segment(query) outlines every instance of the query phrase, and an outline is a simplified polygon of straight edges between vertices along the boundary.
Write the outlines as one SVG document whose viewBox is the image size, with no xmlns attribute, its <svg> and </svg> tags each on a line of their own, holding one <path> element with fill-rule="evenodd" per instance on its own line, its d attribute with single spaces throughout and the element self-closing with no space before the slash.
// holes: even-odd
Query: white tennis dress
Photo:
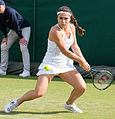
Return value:
<svg viewBox="0 0 115 119">
<path fill-rule="evenodd" d="M 38 68 L 39 70 L 37 74 L 37 76 L 43 74 L 53 74 L 57 75 L 57 74 L 66 72 L 76 69 L 73 64 L 73 60 L 71 60 L 71 59 L 67 57 L 63 54 L 62 53 L 56 44 L 48 39 L 48 46 L 47 51 L 42 62 Z M 71 31 L 70 27 L 68 24 L 70 35 L 71 33 L 70 38 L 67 38 L 64 32 L 60 27 L 57 23 L 57 25 L 61 30 L 62 33 L 63 31 L 63 39 L 61 40 L 64 40 L 66 45 L 66 48 L 69 49 L 73 43 L 73 35 Z M 48 71 L 45 70 L 45 67 L 46 65 L 51 69 Z"/>
</svg>

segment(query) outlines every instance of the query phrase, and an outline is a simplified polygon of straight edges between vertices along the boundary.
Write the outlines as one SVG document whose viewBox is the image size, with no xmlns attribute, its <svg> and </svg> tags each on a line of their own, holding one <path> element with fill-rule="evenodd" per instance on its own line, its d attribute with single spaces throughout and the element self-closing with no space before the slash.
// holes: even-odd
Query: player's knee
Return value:
<svg viewBox="0 0 115 119">
<path fill-rule="evenodd" d="M 84 93 L 86 90 L 86 86 L 81 86 L 79 89 L 81 93 Z"/>
<path fill-rule="evenodd" d="M 79 92 L 84 93 L 86 90 L 86 86 L 84 86 L 86 85 L 75 88 L 77 94 L 78 91 Z"/>
<path fill-rule="evenodd" d="M 40 91 L 35 91 L 35 94 L 36 98 L 43 97 L 45 93 L 46 92 Z"/>
<path fill-rule="evenodd" d="M 86 86 L 84 86 L 80 89 L 84 92 L 86 91 Z"/>
</svg>

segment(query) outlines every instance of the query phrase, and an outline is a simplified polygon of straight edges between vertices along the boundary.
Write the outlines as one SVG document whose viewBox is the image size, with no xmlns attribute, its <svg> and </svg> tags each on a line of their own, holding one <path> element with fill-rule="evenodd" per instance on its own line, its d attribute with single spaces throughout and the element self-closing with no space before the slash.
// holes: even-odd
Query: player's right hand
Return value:
<svg viewBox="0 0 115 119">
<path fill-rule="evenodd" d="M 79 66 L 83 68 L 84 70 L 89 71 L 90 71 L 90 66 L 86 61 L 82 61 L 82 63 L 79 63 Z"/>
</svg>

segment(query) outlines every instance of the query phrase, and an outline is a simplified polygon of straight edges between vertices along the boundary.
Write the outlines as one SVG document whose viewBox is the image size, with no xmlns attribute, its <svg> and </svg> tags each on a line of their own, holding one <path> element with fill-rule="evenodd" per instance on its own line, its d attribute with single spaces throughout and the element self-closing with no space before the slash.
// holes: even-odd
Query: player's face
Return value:
<svg viewBox="0 0 115 119">
<path fill-rule="evenodd" d="M 5 9 L 5 5 L 0 5 L 0 13 L 4 13 Z"/>
<path fill-rule="evenodd" d="M 70 15 L 63 13 L 65 14 L 62 13 L 58 15 L 58 24 L 62 26 L 63 27 L 68 25 L 71 19 Z"/>
</svg>

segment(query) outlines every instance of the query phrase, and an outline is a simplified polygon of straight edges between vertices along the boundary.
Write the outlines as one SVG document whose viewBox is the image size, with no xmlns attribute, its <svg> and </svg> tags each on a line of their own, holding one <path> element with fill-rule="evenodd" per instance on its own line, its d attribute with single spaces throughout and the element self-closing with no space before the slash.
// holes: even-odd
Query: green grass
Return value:
<svg viewBox="0 0 115 119">
<path fill-rule="evenodd" d="M 86 79 L 87 85 L 87 89 L 85 93 L 76 101 L 77 106 L 81 108 L 84 112 L 83 114 L 78 114 L 72 113 L 64 109 L 64 104 L 68 97 L 72 89 L 72 87 L 57 77 L 55 77 L 49 85 L 48 89 L 44 97 L 42 97 L 38 99 L 27 102 L 26 102 L 21 105 L 15 110 L 9 114 L 4 113 L 3 109 L 5 104 L 13 100 L 14 98 L 22 96 L 25 92 L 29 90 L 34 89 L 35 85 L 36 85 L 37 77 L 35 76 L 28 78 L 23 79 L 15 75 L 9 75 L 7 76 L 1 76 L 0 79 L 0 119 L 115 119 L 115 82 L 113 83 L 111 87 L 104 91 L 100 91 L 94 88 L 92 84 L 90 79 Z"/>
</svg>

